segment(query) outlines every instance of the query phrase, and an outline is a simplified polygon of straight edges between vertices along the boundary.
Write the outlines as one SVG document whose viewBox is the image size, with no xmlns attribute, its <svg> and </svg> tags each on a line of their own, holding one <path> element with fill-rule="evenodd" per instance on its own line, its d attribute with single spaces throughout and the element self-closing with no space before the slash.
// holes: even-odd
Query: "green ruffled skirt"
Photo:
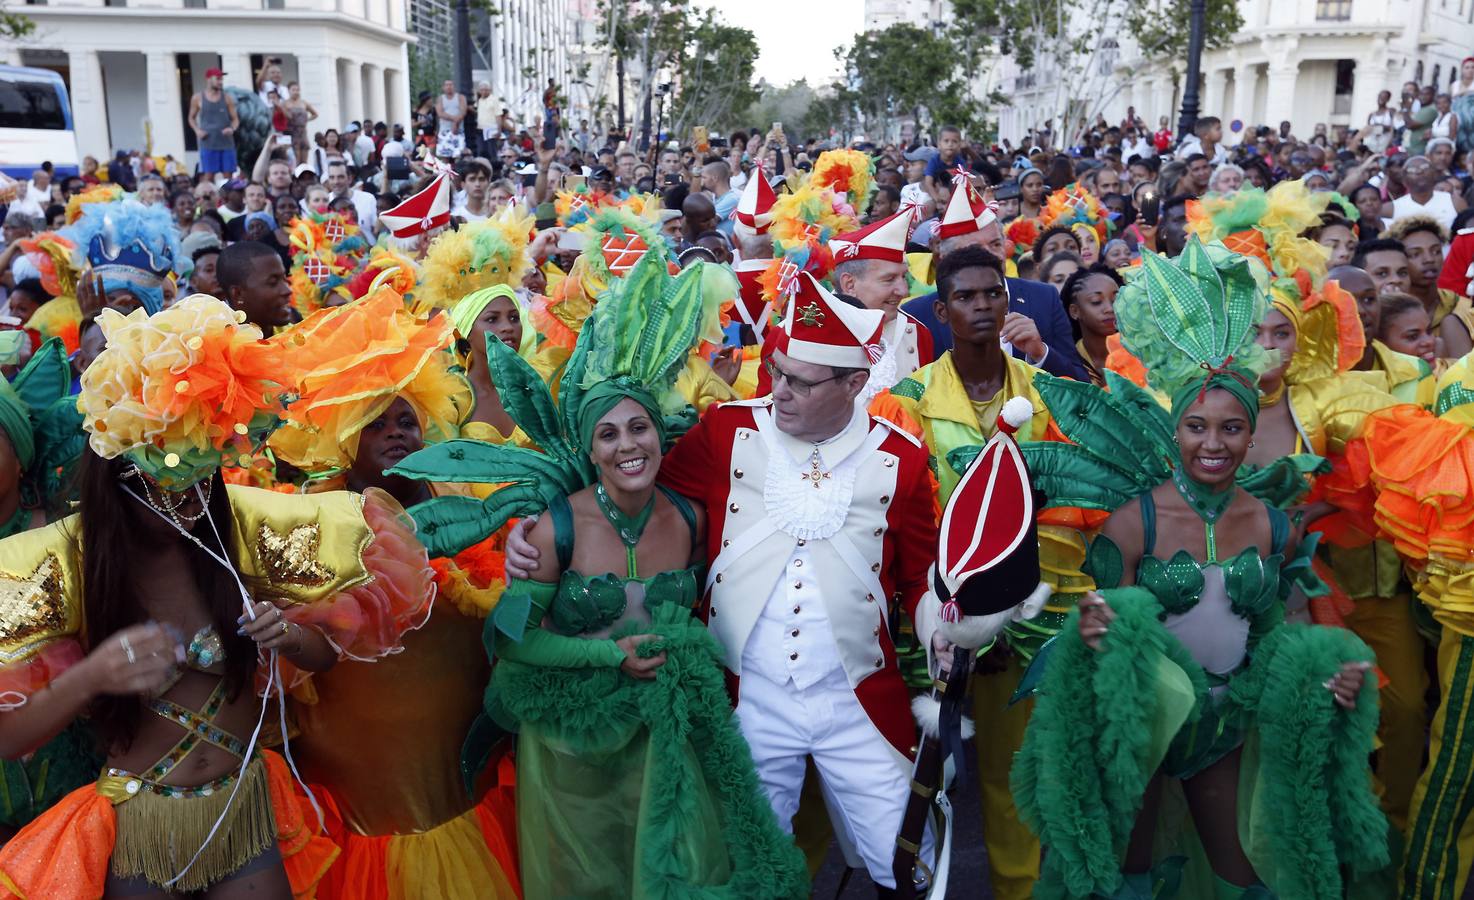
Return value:
<svg viewBox="0 0 1474 900">
<path fill-rule="evenodd" d="M 1117 616 L 1099 654 L 1087 648 L 1078 636 L 1078 610 L 1070 614 L 1045 672 L 1025 740 L 1012 771 L 1012 788 L 1021 816 L 1047 847 L 1035 899 L 1113 897 L 1122 886 L 1120 868 L 1146 789 L 1155 772 L 1189 777 L 1242 744 L 1238 802 L 1240 840 L 1259 877 L 1282 900 L 1342 900 L 1344 890 L 1387 865 L 1387 824 L 1371 791 L 1367 763 L 1377 722 L 1376 682 L 1365 684 L 1355 710 L 1340 710 L 1322 684 L 1347 660 L 1371 660 L 1371 651 L 1347 630 L 1300 625 L 1280 625 L 1260 639 L 1249 667 L 1233 676 L 1225 693 L 1212 698 L 1205 673 L 1160 622 L 1161 606 L 1144 589 L 1124 588 L 1103 591 Z M 1195 855 L 1189 819 L 1174 817 L 1163 804 L 1156 829 L 1164 855 Z M 1184 890 L 1183 897 L 1211 896 Z"/>
<path fill-rule="evenodd" d="M 659 608 L 650 626 L 631 625 L 616 633 L 656 633 L 662 638 L 640 646 L 642 655 L 667 654 L 653 681 L 637 681 L 612 668 L 574 669 L 529 666 L 504 659 L 497 663 L 489 695 L 508 719 L 517 722 L 517 804 L 522 883 L 527 900 L 546 898 L 807 898 L 808 878 L 803 856 L 778 824 L 736 723 L 725 688 L 720 647 L 690 612 L 673 604 Z"/>
</svg>

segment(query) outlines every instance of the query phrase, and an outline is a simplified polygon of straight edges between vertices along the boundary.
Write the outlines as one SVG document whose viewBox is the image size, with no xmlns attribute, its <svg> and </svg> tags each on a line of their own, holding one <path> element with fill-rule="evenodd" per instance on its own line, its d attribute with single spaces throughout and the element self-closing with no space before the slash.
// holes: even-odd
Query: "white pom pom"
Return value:
<svg viewBox="0 0 1474 900">
<path fill-rule="evenodd" d="M 1019 428 L 1033 416 L 1034 410 L 1032 404 L 1026 397 L 1016 396 L 1005 402 L 1000 414 L 1005 423 L 1015 429 Z"/>
</svg>

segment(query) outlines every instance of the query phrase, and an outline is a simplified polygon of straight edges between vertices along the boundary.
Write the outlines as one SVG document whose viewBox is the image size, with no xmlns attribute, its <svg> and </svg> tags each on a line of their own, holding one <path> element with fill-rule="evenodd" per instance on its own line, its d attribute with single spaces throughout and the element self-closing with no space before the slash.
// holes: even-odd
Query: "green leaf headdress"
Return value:
<svg viewBox="0 0 1474 900">
<path fill-rule="evenodd" d="M 1122 343 L 1146 367 L 1149 386 L 1171 398 L 1174 422 L 1184 409 L 1210 388 L 1226 389 L 1243 404 L 1253 423 L 1258 411 L 1257 377 L 1273 362 L 1269 353 L 1255 343 L 1255 329 L 1266 313 L 1267 272 L 1255 260 L 1229 252 L 1220 245 L 1205 245 L 1193 235 L 1182 254 L 1172 261 L 1152 252 L 1144 253 L 1141 267 L 1120 291 L 1115 307 Z"/>
<path fill-rule="evenodd" d="M 488 364 L 505 409 L 540 450 L 461 439 L 430 446 L 404 459 L 391 473 L 421 480 L 504 484 L 484 501 L 465 497 L 440 497 L 410 509 L 431 555 L 451 556 L 489 536 L 510 518 L 540 513 L 554 498 L 571 494 L 593 483 L 597 474 L 586 453 L 595 423 L 621 400 L 631 397 L 649 410 L 658 430 L 668 434 L 674 421 L 683 421 L 684 401 L 674 387 L 692 349 L 718 321 L 721 302 L 737 293 L 735 280 L 724 268 L 698 263 L 671 277 L 661 254 L 649 253 L 601 295 L 560 378 L 556 402 L 548 387 L 525 360 L 492 336 L 487 342 Z"/>
</svg>

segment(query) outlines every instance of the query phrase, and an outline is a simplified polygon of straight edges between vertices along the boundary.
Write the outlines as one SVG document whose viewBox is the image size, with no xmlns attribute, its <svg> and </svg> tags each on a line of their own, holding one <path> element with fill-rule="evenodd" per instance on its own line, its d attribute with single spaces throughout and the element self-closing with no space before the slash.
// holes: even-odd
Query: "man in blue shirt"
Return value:
<svg viewBox="0 0 1474 900">
<path fill-rule="evenodd" d="M 702 190 L 710 194 L 714 200 L 719 231 L 729 238 L 732 236 L 735 223 L 734 214 L 741 197 L 741 192 L 731 187 L 731 169 L 726 161 L 717 160 L 706 164 L 702 170 Z"/>
</svg>

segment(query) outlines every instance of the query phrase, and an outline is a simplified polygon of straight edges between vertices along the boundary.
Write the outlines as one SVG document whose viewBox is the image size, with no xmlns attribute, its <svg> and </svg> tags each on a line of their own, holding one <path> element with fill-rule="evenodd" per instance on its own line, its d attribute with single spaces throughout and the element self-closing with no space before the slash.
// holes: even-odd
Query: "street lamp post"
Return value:
<svg viewBox="0 0 1474 900">
<path fill-rule="evenodd" d="M 1186 79 L 1179 123 L 1179 139 L 1186 139 L 1191 133 L 1199 113 L 1199 94 L 1201 78 L 1200 66 L 1204 40 L 1206 0 L 1190 0 L 1190 27 Z"/>
<path fill-rule="evenodd" d="M 457 90 L 465 97 L 470 98 L 474 97 L 471 78 L 472 66 L 471 62 L 472 46 L 470 28 L 470 9 L 468 0 L 456 0 L 454 9 L 456 34 L 455 57 Z"/>
</svg>

